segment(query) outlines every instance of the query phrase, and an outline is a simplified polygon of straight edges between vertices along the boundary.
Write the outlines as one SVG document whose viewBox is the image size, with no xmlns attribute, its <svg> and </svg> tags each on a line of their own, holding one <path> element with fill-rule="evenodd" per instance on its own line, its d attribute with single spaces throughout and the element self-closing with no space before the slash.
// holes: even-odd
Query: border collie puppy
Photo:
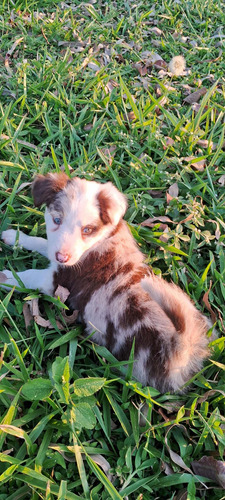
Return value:
<svg viewBox="0 0 225 500">
<path fill-rule="evenodd" d="M 70 308 L 78 310 L 85 325 L 87 334 L 93 333 L 93 340 L 106 347 L 120 360 L 128 360 L 132 344 L 135 337 L 135 357 L 133 375 L 144 385 L 154 386 L 162 392 L 179 390 L 202 366 L 203 361 L 209 353 L 207 346 L 208 342 L 206 334 L 210 326 L 210 321 L 197 310 L 187 295 L 178 287 L 155 276 L 144 262 L 144 257 L 130 233 L 126 223 L 123 219 L 127 206 L 126 198 L 109 182 L 103 184 L 78 178 L 70 178 L 64 173 L 56 174 L 50 173 L 45 176 L 39 175 L 35 178 L 32 188 L 35 207 L 46 203 L 45 219 L 48 239 L 28 236 L 19 232 L 19 244 L 29 250 L 36 251 L 50 259 L 50 266 L 46 269 L 27 270 L 17 273 L 26 288 L 37 289 L 46 294 L 53 294 L 58 285 L 66 287 L 70 291 L 69 300 Z M 10 270 L 5 270 L 0 275 L 1 283 L 19 286 Z M 4 242 L 12 246 L 15 242 L 16 230 L 8 229 L 1 234 Z"/>
</svg>

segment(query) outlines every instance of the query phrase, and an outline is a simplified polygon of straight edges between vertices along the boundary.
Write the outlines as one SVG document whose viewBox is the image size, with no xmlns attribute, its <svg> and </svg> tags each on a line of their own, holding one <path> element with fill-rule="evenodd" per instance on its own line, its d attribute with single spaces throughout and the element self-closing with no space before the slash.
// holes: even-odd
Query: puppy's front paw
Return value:
<svg viewBox="0 0 225 500">
<path fill-rule="evenodd" d="M 5 243 L 12 246 L 13 245 L 15 244 L 17 231 L 13 229 L 9 229 L 7 230 L 2 232 L 1 238 L 4 242 Z"/>
</svg>

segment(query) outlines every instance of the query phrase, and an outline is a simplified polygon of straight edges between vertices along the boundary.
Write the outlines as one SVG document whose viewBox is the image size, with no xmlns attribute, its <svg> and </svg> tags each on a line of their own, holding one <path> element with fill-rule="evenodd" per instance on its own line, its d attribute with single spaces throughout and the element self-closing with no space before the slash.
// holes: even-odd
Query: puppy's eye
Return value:
<svg viewBox="0 0 225 500">
<path fill-rule="evenodd" d="M 60 217 L 57 217 L 53 218 L 53 220 L 54 224 L 59 225 L 60 225 L 62 221 Z"/>
<path fill-rule="evenodd" d="M 84 227 L 81 229 L 82 235 L 87 236 L 85 235 L 90 235 L 93 231 L 93 227 L 89 226 L 85 226 L 87 227 Z"/>
</svg>

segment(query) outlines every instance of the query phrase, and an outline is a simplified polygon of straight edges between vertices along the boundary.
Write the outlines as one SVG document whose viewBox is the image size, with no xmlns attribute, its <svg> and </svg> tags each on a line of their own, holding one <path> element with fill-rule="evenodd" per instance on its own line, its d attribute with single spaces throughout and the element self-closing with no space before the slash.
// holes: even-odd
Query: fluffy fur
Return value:
<svg viewBox="0 0 225 500">
<path fill-rule="evenodd" d="M 46 202 L 45 218 L 47 233 L 47 240 L 28 236 L 20 232 L 19 237 L 19 244 L 30 250 L 35 250 L 48 257 L 51 263 L 49 269 L 39 270 L 30 270 L 18 273 L 25 286 L 33 289 L 38 288 L 45 293 L 52 294 L 58 285 L 66 286 L 70 290 L 69 302 L 71 308 L 78 309 L 85 325 L 87 334 L 94 333 L 93 338 L 96 342 L 107 347 L 119 360 L 128 360 L 133 341 L 135 337 L 135 358 L 133 374 L 142 384 L 154 386 L 161 391 L 177 391 L 202 367 L 203 360 L 208 354 L 206 333 L 209 327 L 209 322 L 194 306 L 187 295 L 177 286 L 156 277 L 144 263 L 144 256 L 139 250 L 123 218 L 127 207 L 126 199 L 111 183 L 101 184 L 76 178 L 70 179 L 64 174 L 49 174 L 45 176 L 38 175 L 33 184 L 33 196 L 36 207 Z M 9 270 L 0 274 L 0 280 L 6 284 L 19 285 Z M 10 245 L 15 243 L 16 231 L 8 230 L 2 233 L 3 240 Z"/>
</svg>

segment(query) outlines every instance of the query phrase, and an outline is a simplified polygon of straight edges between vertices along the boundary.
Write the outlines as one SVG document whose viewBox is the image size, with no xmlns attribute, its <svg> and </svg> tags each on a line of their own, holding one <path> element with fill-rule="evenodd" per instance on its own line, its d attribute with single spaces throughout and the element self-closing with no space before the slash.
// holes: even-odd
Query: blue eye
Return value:
<svg viewBox="0 0 225 500">
<path fill-rule="evenodd" d="M 62 221 L 61 222 L 61 218 L 57 217 L 56 216 L 53 220 L 54 224 L 59 225 L 60 225 Z"/>
<path fill-rule="evenodd" d="M 82 230 L 82 234 L 87 235 L 91 234 L 93 232 L 93 228 L 89 226 L 85 226 L 87 227 L 83 227 Z"/>
</svg>

